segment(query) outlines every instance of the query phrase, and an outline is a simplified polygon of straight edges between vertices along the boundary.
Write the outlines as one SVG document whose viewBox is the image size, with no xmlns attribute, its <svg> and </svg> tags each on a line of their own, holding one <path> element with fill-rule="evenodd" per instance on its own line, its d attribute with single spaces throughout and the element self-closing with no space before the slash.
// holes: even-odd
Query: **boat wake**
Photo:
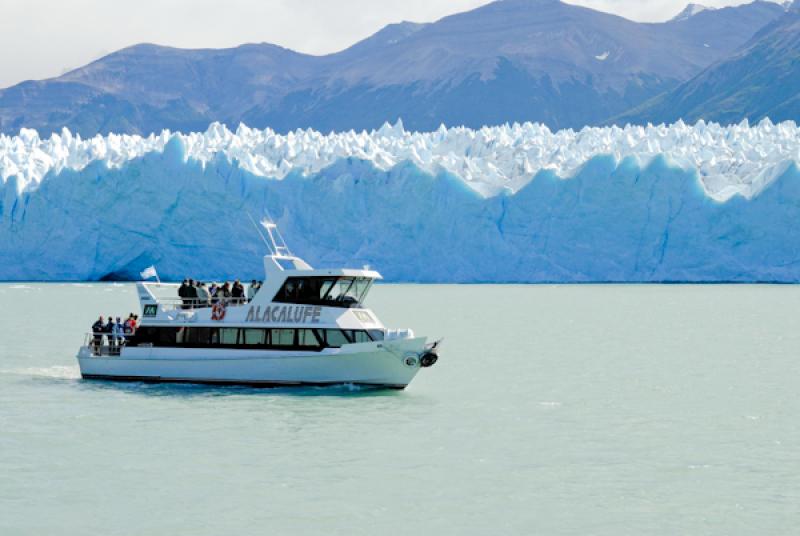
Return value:
<svg viewBox="0 0 800 536">
<path fill-rule="evenodd" d="M 278 387 L 266 389 L 243 386 L 215 386 L 189 383 L 183 384 L 154 384 L 142 382 L 123 382 L 102 381 L 98 382 L 90 382 L 92 388 L 121 390 L 151 396 L 184 396 L 188 395 L 225 396 L 246 394 L 261 395 L 321 396 L 362 396 L 393 395 L 399 392 L 395 390 L 385 390 L 372 387 L 353 384 L 341 384 L 326 386 L 292 387 Z M 81 379 L 80 369 L 76 366 L 51 366 L 49 367 L 29 367 L 13 369 L 0 369 L 0 375 L 11 375 L 35 380 L 72 381 Z"/>
<path fill-rule="evenodd" d="M 81 375 L 78 366 L 52 366 L 50 367 L 29 367 L 25 368 L 0 370 L 0 373 L 5 374 L 38 378 L 42 378 L 64 380 L 71 380 L 80 379 Z"/>
</svg>

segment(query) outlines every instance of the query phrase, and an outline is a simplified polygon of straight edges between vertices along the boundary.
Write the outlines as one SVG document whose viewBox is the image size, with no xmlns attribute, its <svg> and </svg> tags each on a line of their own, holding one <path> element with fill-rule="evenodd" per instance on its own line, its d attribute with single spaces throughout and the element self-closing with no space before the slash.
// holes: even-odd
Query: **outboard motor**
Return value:
<svg viewBox="0 0 800 536">
<path fill-rule="evenodd" d="M 422 355 L 420 359 L 420 366 L 424 368 L 430 367 L 434 365 L 438 360 L 438 355 L 432 351 L 428 351 Z"/>
</svg>

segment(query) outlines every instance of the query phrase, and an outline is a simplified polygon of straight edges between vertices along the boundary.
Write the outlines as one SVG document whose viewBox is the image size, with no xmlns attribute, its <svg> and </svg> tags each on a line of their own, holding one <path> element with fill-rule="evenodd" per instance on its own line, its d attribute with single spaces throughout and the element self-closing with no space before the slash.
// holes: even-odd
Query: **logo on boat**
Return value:
<svg viewBox="0 0 800 536">
<path fill-rule="evenodd" d="M 266 306 L 262 312 L 261 306 L 250 306 L 246 318 L 245 322 L 283 322 L 306 323 L 319 323 L 321 314 L 321 306 L 308 306 L 276 305 L 274 306 Z"/>
</svg>

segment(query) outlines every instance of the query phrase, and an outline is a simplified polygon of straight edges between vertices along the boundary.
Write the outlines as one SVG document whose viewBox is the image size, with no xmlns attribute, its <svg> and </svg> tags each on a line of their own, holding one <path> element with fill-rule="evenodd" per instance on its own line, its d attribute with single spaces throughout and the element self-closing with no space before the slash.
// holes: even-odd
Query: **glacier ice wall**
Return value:
<svg viewBox="0 0 800 536">
<path fill-rule="evenodd" d="M 297 131 L 284 136 L 240 126 L 235 133 L 216 123 L 203 133 L 138 136 L 112 135 L 84 140 L 65 131 L 44 140 L 28 129 L 13 137 L 0 136 L 0 280 L 74 280 L 135 277 L 142 268 L 155 263 L 162 275 L 174 279 L 189 275 L 202 278 L 259 277 L 264 248 L 247 215 L 273 214 L 293 251 L 318 266 L 371 265 L 394 281 L 522 282 L 655 281 L 798 281 L 800 277 L 800 170 L 800 133 L 794 123 L 773 124 L 765 121 L 755 126 L 704 124 L 550 131 L 544 126 L 530 124 L 474 129 L 456 128 L 427 133 L 406 132 L 400 123 L 370 133 Z"/>
</svg>

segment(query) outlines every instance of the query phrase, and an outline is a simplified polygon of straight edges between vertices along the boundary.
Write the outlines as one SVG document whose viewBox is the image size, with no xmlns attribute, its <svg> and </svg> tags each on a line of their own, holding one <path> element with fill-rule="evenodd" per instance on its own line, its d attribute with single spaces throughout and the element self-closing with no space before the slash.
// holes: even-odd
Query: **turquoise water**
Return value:
<svg viewBox="0 0 800 536">
<path fill-rule="evenodd" d="M 368 300 L 387 325 L 446 338 L 441 360 L 402 392 L 359 391 L 345 388 L 262 390 L 85 382 L 79 379 L 73 355 L 96 314 L 126 314 L 137 306 L 132 285 L 5 285 L 0 292 L 0 535 L 37 535 L 399 534 L 796 534 L 800 513 L 800 396 L 799 288 L 783 286 L 377 286 Z"/>
</svg>

